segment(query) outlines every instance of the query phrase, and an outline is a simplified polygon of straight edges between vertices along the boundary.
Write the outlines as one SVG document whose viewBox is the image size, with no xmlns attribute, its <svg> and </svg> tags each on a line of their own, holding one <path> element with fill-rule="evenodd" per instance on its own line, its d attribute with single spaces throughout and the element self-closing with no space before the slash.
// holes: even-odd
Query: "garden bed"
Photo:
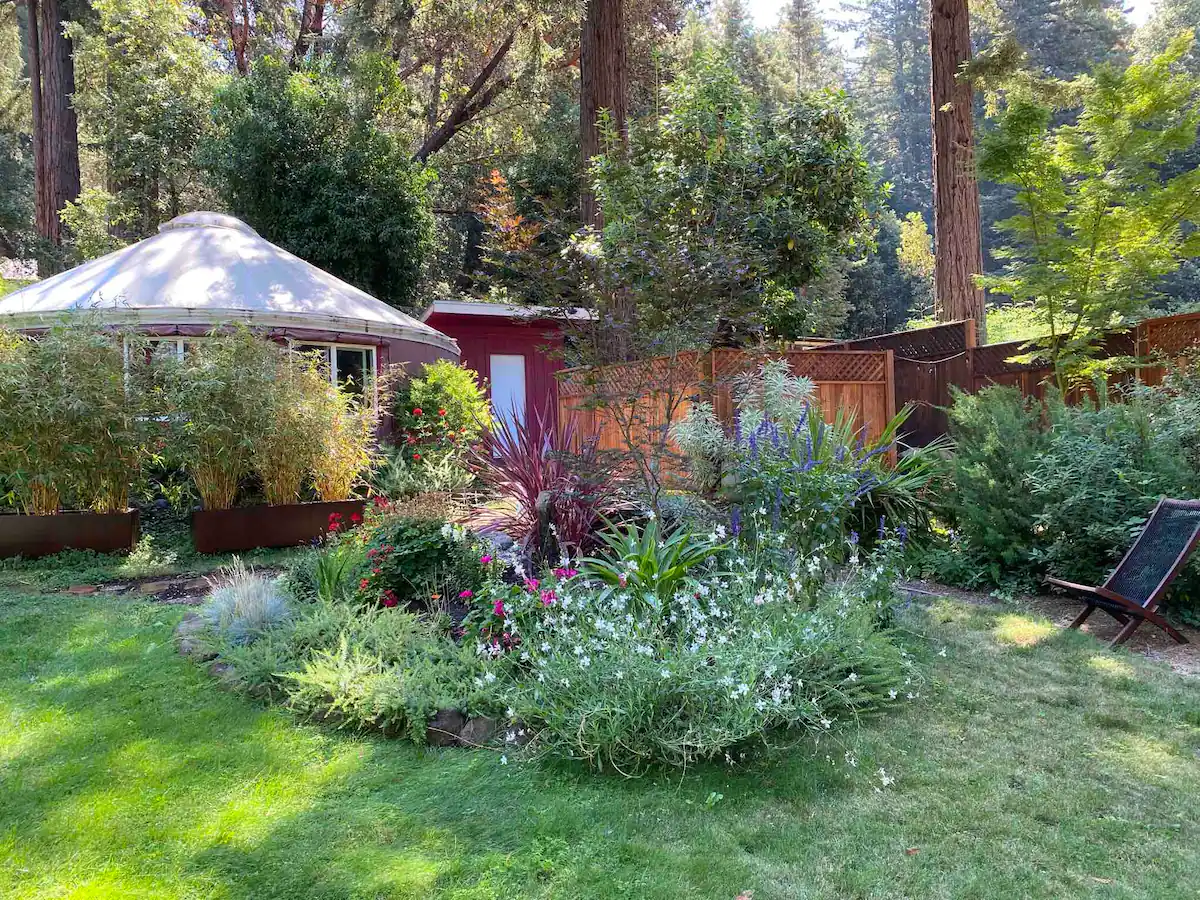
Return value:
<svg viewBox="0 0 1200 900">
<path fill-rule="evenodd" d="M 324 537 L 330 528 L 331 517 L 339 517 L 348 524 L 355 516 L 361 518 L 364 506 L 362 500 L 348 500 L 269 506 L 242 507 L 224 510 L 196 510 L 192 517 L 192 532 L 196 550 L 201 553 L 235 552 L 261 548 L 276 548 L 305 545 Z"/>
<path fill-rule="evenodd" d="M 88 550 L 104 553 L 132 550 L 138 540 L 140 520 L 138 510 L 130 509 L 119 513 L 67 512 L 52 515 L 0 515 L 0 558 L 18 557 L 37 558 L 55 554 L 67 549 Z"/>
</svg>

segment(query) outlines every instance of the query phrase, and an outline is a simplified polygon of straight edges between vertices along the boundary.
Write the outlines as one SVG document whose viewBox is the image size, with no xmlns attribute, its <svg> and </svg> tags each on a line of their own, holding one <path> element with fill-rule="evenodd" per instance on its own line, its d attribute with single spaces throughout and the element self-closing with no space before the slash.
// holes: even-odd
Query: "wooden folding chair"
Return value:
<svg viewBox="0 0 1200 900">
<path fill-rule="evenodd" d="M 1200 541 L 1200 501 L 1182 501 L 1163 497 L 1158 503 L 1137 539 L 1103 585 L 1096 587 L 1081 585 L 1050 577 L 1045 581 L 1079 596 L 1086 607 L 1069 627 L 1078 629 L 1096 608 L 1103 609 L 1124 626 L 1112 642 L 1112 648 L 1123 644 L 1144 621 L 1149 621 L 1164 631 L 1180 644 L 1189 642 L 1157 612 L 1157 607 L 1176 576 L 1186 564 L 1190 555 Z"/>
</svg>

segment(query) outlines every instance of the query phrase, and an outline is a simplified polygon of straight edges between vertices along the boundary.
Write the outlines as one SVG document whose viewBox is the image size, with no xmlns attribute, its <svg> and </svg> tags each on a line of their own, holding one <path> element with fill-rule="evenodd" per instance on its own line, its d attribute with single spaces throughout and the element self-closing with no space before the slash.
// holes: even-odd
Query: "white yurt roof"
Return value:
<svg viewBox="0 0 1200 900">
<path fill-rule="evenodd" d="M 305 328 L 407 339 L 458 352 L 451 338 L 260 237 L 249 225 L 230 215 L 195 211 L 165 222 L 154 236 L 14 292 L 0 300 L 0 321 L 19 328 L 51 324 L 69 311 L 96 311 L 105 322 L 139 325 L 217 325 L 240 319 L 263 327 Z"/>
</svg>

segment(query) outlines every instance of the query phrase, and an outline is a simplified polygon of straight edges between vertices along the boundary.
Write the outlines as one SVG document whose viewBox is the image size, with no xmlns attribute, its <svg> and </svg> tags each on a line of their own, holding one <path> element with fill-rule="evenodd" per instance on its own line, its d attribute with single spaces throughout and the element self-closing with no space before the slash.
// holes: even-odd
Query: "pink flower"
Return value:
<svg viewBox="0 0 1200 900">
<path fill-rule="evenodd" d="M 495 615 L 502 618 L 505 614 L 505 608 L 502 600 L 497 599 L 494 604 L 493 610 Z"/>
<path fill-rule="evenodd" d="M 559 567 L 554 570 L 555 577 L 561 580 L 571 578 L 578 574 L 577 569 L 571 568 Z"/>
<path fill-rule="evenodd" d="M 532 593 L 537 591 L 540 583 L 538 579 L 530 578 L 525 578 L 524 583 L 527 590 Z"/>
<path fill-rule="evenodd" d="M 627 583 L 627 576 L 625 573 L 621 573 L 618 578 L 618 582 L 621 588 L 626 587 Z"/>
<path fill-rule="evenodd" d="M 363 578 L 360 582 L 360 589 L 365 590 L 369 585 L 369 581 L 367 578 Z"/>
<path fill-rule="evenodd" d="M 486 565 L 490 564 L 494 558 L 490 555 L 486 554 L 482 556 L 481 555 L 480 560 L 481 564 Z"/>
<path fill-rule="evenodd" d="M 555 592 L 547 589 L 542 591 L 540 596 L 543 607 L 547 607 L 553 604 L 557 598 Z"/>
<path fill-rule="evenodd" d="M 474 595 L 472 590 L 467 589 L 460 592 L 459 597 L 461 599 L 471 599 Z"/>
</svg>

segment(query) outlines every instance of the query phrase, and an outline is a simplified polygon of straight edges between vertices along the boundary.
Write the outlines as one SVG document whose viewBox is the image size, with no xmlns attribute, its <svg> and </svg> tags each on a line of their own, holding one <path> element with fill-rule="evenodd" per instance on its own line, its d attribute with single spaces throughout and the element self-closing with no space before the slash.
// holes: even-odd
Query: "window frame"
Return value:
<svg viewBox="0 0 1200 900">
<path fill-rule="evenodd" d="M 378 409 L 378 346 L 373 344 L 357 344 L 333 341 L 307 340 L 288 337 L 288 348 L 301 353 L 301 347 L 318 347 L 329 348 L 329 371 L 331 384 L 340 389 L 337 365 L 337 349 L 364 351 L 367 355 L 367 364 L 364 370 L 369 377 L 372 407 Z M 365 385 L 363 394 L 367 393 Z"/>
</svg>

